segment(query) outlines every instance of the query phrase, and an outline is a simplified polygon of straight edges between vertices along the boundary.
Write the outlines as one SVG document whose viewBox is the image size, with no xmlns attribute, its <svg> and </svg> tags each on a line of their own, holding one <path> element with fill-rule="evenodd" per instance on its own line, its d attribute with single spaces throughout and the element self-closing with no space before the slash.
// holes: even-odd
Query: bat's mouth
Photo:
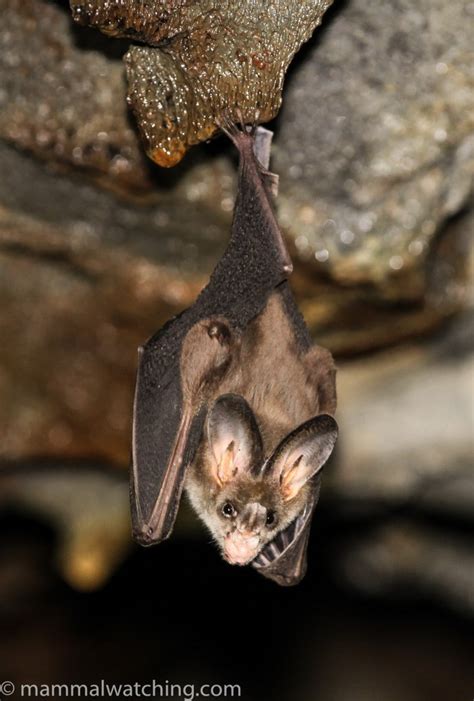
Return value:
<svg viewBox="0 0 474 701">
<path fill-rule="evenodd" d="M 255 568 L 266 567 L 273 563 L 285 553 L 297 539 L 301 533 L 312 510 L 312 504 L 307 504 L 301 513 L 283 530 L 278 533 L 260 552 L 251 563 Z"/>
</svg>

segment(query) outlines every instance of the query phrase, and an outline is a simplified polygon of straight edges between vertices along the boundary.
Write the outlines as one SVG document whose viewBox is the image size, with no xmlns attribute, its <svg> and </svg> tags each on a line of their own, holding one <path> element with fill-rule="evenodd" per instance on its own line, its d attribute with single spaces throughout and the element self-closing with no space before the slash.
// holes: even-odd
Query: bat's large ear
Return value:
<svg viewBox="0 0 474 701">
<path fill-rule="evenodd" d="M 243 397 L 232 394 L 226 394 L 218 398 L 208 414 L 206 425 L 207 435 L 211 457 L 211 474 L 220 487 L 231 480 L 240 472 L 250 470 L 253 464 L 261 460 L 262 452 L 262 439 L 253 412 Z"/>
<path fill-rule="evenodd" d="M 283 440 L 275 452 L 270 465 L 271 472 L 278 478 L 283 499 L 287 501 L 295 497 L 307 481 L 319 471 L 330 457 L 337 439 L 338 427 L 334 418 L 326 414 L 322 414 L 304 423 Z"/>
</svg>

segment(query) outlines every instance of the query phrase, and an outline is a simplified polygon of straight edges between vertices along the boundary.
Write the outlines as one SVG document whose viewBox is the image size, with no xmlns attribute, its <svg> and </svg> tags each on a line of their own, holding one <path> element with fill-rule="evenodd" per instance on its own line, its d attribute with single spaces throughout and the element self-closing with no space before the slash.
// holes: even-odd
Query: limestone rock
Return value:
<svg viewBox="0 0 474 701">
<path fill-rule="evenodd" d="M 135 113 L 150 157 L 162 166 L 172 166 L 179 162 L 189 147 L 212 136 L 223 121 L 265 122 L 276 116 L 281 103 L 281 94 L 285 73 L 292 58 L 303 42 L 309 38 L 332 0 L 243 0 L 237 3 L 232 0 L 194 0 L 183 2 L 156 0 L 115 2 L 111 0 L 71 0 L 73 15 L 80 22 L 101 28 L 108 34 L 127 37 L 144 42 L 152 47 L 132 46 L 126 57 L 130 102 Z"/>
<path fill-rule="evenodd" d="M 425 291 L 425 276 L 436 240 L 448 220 L 469 204 L 474 166 L 473 116 L 474 56 L 472 49 L 473 5 L 461 1 L 421 0 L 415 4 L 407 0 L 374 5 L 360 0 L 349 0 L 334 17 L 327 17 L 323 31 L 300 59 L 289 77 L 276 140 L 275 167 L 281 178 L 280 217 L 302 255 L 344 286 L 372 286 L 383 299 L 419 300 Z"/>
</svg>

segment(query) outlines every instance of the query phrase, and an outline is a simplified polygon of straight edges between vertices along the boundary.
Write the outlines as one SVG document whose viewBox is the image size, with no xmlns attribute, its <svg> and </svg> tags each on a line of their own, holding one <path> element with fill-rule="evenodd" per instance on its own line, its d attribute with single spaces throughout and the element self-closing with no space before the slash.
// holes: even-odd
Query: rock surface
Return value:
<svg viewBox="0 0 474 701">
<path fill-rule="evenodd" d="M 288 65 L 301 44 L 310 37 L 332 0 L 242 0 L 237 3 L 232 0 L 190 0 L 176 3 L 172 0 L 150 0 L 138 3 L 133 0 L 123 0 L 119 3 L 100 0 L 71 0 L 73 15 L 79 22 L 100 28 L 109 35 L 129 37 L 152 46 L 132 46 L 125 57 L 129 89 L 129 100 L 135 113 L 149 156 L 160 165 L 167 167 L 173 166 L 180 161 L 189 147 L 212 136 L 223 121 L 259 123 L 274 118 L 280 106 L 284 78 Z"/>
<path fill-rule="evenodd" d="M 128 117 L 125 99 L 126 92 L 121 61 L 87 49 L 87 36 L 78 37 L 68 14 L 55 3 L 44 0 L 2 0 L 2 24 L 0 31 L 0 136 L 5 139 L 43 159 L 62 167 L 68 165 L 79 171 L 84 170 L 110 185 L 134 192 L 148 189 L 150 185 L 146 159 Z"/>
<path fill-rule="evenodd" d="M 326 26 L 315 42 L 305 51 L 288 82 L 276 143 L 276 170 L 281 173 L 281 219 L 295 239 L 299 252 L 309 259 L 315 259 L 327 273 L 344 285 L 372 285 L 385 299 L 419 299 L 424 289 L 424 275 L 434 243 L 446 221 L 469 204 L 474 166 L 473 111 L 474 78 L 472 40 L 473 5 L 459 1 L 422 0 L 415 5 L 408 0 L 372 5 L 360 0 L 350 0 Z"/>
<path fill-rule="evenodd" d="M 345 531 L 338 564 L 339 576 L 352 586 L 370 595 L 417 595 L 443 601 L 460 612 L 474 615 L 474 600 L 472 593 L 474 562 L 469 546 L 473 526 L 474 502 L 474 407 L 472 390 L 474 385 L 474 317 L 471 312 L 457 320 L 443 337 L 437 340 L 350 363 L 341 368 L 338 387 L 340 436 L 334 470 L 327 470 L 328 498 L 332 498 Z"/>
</svg>

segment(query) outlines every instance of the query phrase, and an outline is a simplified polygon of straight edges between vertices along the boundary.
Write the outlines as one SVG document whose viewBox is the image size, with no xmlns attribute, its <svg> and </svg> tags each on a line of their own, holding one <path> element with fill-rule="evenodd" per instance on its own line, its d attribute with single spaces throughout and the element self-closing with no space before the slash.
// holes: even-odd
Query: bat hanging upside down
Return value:
<svg viewBox="0 0 474 701">
<path fill-rule="evenodd" d="M 272 133 L 262 128 L 250 131 L 226 128 L 240 155 L 238 190 L 229 245 L 195 304 L 170 321 L 141 348 L 135 399 L 131 488 L 134 537 L 143 545 L 152 545 L 170 536 L 184 487 L 198 516 L 205 522 L 227 562 L 252 567 L 282 585 L 296 584 L 305 575 L 307 546 L 312 516 L 319 494 L 321 470 L 329 457 L 337 440 L 335 370 L 330 352 L 314 345 L 286 281 L 293 268 L 271 206 L 271 192 L 276 177 L 267 171 Z"/>
</svg>

